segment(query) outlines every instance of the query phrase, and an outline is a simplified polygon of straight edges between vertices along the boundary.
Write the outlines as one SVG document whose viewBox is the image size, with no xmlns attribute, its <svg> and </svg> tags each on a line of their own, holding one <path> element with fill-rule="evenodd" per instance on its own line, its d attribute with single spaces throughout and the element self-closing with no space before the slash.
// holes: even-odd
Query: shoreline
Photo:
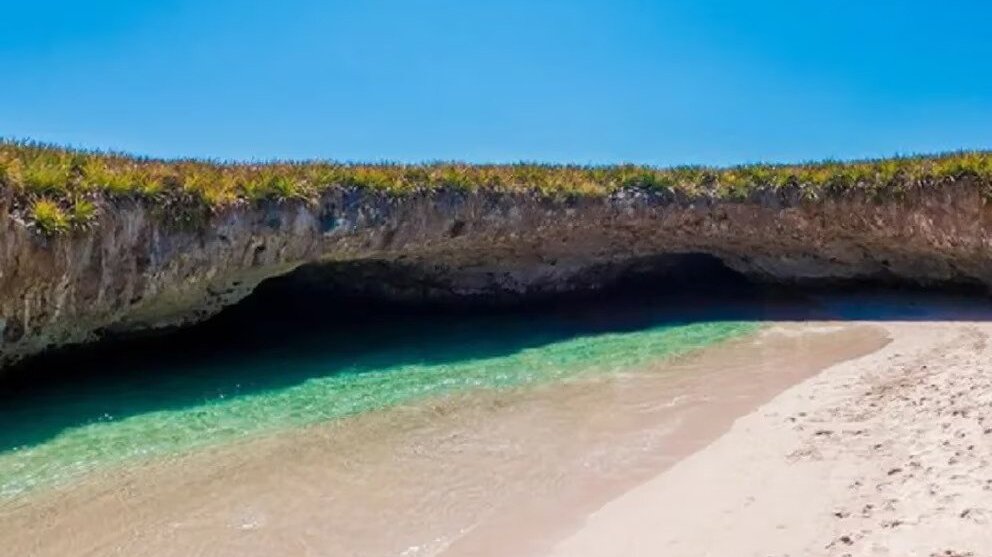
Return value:
<svg viewBox="0 0 992 557">
<path fill-rule="evenodd" d="M 866 356 L 837 364 L 789 389 L 755 411 L 737 420 L 728 432 L 708 446 L 600 508 L 547 555 L 566 557 L 711 556 L 826 555 L 960 556 L 984 554 L 992 544 L 990 491 L 992 487 L 992 324 L 980 321 L 880 322 L 893 342 Z"/>
<path fill-rule="evenodd" d="M 468 325 L 448 341 L 423 344 L 403 335 L 405 326 L 398 326 L 396 347 L 382 352 L 369 344 L 342 350 L 363 334 L 354 334 L 330 345 L 318 335 L 312 340 L 280 349 L 282 357 L 261 350 L 258 358 L 231 357 L 212 370 L 194 357 L 192 365 L 172 364 L 148 370 L 147 380 L 128 382 L 134 360 L 110 361 L 106 387 L 84 385 L 73 389 L 61 385 L 0 400 L 0 419 L 10 428 L 0 436 L 0 504 L 29 491 L 84 481 L 89 472 L 137 466 L 233 443 L 246 443 L 269 436 L 298 434 L 305 427 L 402 406 L 441 403 L 447 395 L 549 383 L 661 361 L 757 330 L 754 323 L 722 323 L 650 327 L 638 330 L 575 336 L 544 321 L 543 339 L 523 330 L 531 325 L 487 321 Z M 175 375 L 193 377 L 186 382 L 163 379 Z M 487 345 L 488 339 L 495 329 L 501 340 Z M 475 344 L 467 359 L 464 344 Z M 328 364 L 340 372 L 326 373 Z M 114 376 L 115 370 L 126 369 L 127 373 Z"/>
<path fill-rule="evenodd" d="M 734 339 L 664 364 L 642 376 L 609 376 L 511 392 L 478 393 L 306 428 L 300 431 L 109 474 L 23 502 L 18 509 L 2 510 L 0 519 L 14 530 L 0 542 L 31 555 L 120 554 L 179 555 L 209 547 L 214 555 L 305 554 L 309 551 L 347 555 L 497 555 L 534 553 L 548 549 L 598 507 L 720 436 L 738 417 L 835 361 L 875 349 L 886 341 L 876 328 L 857 323 L 801 324 L 769 324 L 746 338 Z M 756 354 L 757 367 L 741 354 Z"/>
<path fill-rule="evenodd" d="M 456 541 L 441 557 L 502 557 L 508 555 L 535 557 L 544 555 L 582 526 L 586 518 L 625 493 L 638 487 L 709 445 L 727 432 L 737 419 L 747 415 L 785 390 L 810 379 L 836 363 L 858 358 L 883 348 L 891 341 L 881 329 L 862 322 L 770 322 L 747 338 L 735 339 L 703 349 L 696 357 L 700 364 L 699 369 L 718 370 L 728 365 L 737 368 L 728 373 L 719 373 L 713 377 L 692 377 L 705 392 L 702 396 L 706 401 L 682 416 L 678 426 L 667 434 L 661 449 L 665 458 L 654 461 L 651 469 L 621 471 L 625 478 L 608 486 L 585 486 L 587 493 L 573 494 L 565 514 L 563 505 L 523 509 L 515 508 L 513 514 L 489 524 Z M 742 352 L 758 352 L 758 361 L 742 365 L 736 361 Z M 741 346 L 756 339 L 772 340 L 765 349 Z"/>
</svg>

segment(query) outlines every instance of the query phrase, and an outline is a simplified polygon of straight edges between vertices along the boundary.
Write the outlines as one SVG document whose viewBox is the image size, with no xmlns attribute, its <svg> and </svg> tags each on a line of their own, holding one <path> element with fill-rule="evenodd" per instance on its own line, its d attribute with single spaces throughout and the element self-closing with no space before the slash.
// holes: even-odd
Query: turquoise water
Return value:
<svg viewBox="0 0 992 557">
<path fill-rule="evenodd" d="M 433 397 L 476 389 L 504 389 L 567 380 L 583 375 L 622 372 L 755 330 L 756 321 L 669 322 L 645 308 L 627 311 L 605 322 L 595 308 L 580 314 L 504 315 L 493 317 L 437 316 L 409 316 L 292 330 L 279 323 L 255 322 L 250 328 L 196 332 L 174 341 L 123 347 L 121 353 L 62 358 L 44 365 L 57 367 L 52 378 L 6 394 L 0 402 L 0 497 L 10 498 L 36 487 L 69 481 L 90 471 L 151 457 L 177 454 L 207 445 L 293 428 Z"/>
</svg>

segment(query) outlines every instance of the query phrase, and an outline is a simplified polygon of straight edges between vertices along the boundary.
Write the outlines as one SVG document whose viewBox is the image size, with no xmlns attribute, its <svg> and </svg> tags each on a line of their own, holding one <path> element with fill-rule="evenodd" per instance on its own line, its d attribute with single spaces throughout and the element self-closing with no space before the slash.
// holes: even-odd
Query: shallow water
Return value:
<svg viewBox="0 0 992 557">
<path fill-rule="evenodd" d="M 455 555 L 516 554 L 623 489 L 708 442 L 741 413 L 835 358 L 879 346 L 879 333 L 835 324 L 780 325 L 774 320 L 779 304 L 709 300 L 627 300 L 481 315 L 431 314 L 362 315 L 353 311 L 300 328 L 281 319 L 243 318 L 168 340 L 58 358 L 40 365 L 58 367 L 53 376 L 7 389 L 0 408 L 0 544 L 36 554 L 286 555 Z"/>
<path fill-rule="evenodd" d="M 756 326 L 742 321 L 651 326 L 632 332 L 591 334 L 493 355 L 485 335 L 520 335 L 515 323 L 494 323 L 443 341 L 390 344 L 363 354 L 345 355 L 336 341 L 324 346 L 308 346 L 289 354 L 267 354 L 220 363 L 235 368 L 239 383 L 199 393 L 203 401 L 182 406 L 134 413 L 131 408 L 147 406 L 148 400 L 168 400 L 175 392 L 195 389 L 200 383 L 185 378 L 202 374 L 230 374 L 207 366 L 182 369 L 154 369 L 148 373 L 172 375 L 172 381 L 143 381 L 144 374 L 114 385 L 112 390 L 77 386 L 3 409 L 0 420 L 24 436 L 32 426 L 44 426 L 53 413 L 68 412 L 91 416 L 89 422 L 72 425 L 37 443 L 12 446 L 0 454 L 0 497 L 15 495 L 31 487 L 61 481 L 99 467 L 131 459 L 183 452 L 196 447 L 275 430 L 286 429 L 394 406 L 418 399 L 478 389 L 498 389 L 559 380 L 590 373 L 616 373 L 753 330 Z M 283 369 L 302 378 L 298 384 L 243 394 L 242 385 L 250 385 L 255 377 L 281 373 Z"/>
<path fill-rule="evenodd" d="M 77 362 L 68 357 L 52 363 L 57 374 L 6 393 L 0 400 L 0 499 L 15 496 L 31 488 L 65 481 L 100 467 L 143 458 L 180 453 L 198 447 L 390 407 L 415 400 L 476 389 L 498 389 L 560 380 L 591 373 L 617 373 L 754 330 L 756 321 L 675 319 L 671 307 L 644 307 L 628 301 L 541 313 L 513 312 L 489 316 L 451 315 L 390 315 L 344 327 L 326 322 L 314 330 L 294 329 L 269 336 L 263 327 L 206 329 L 206 337 L 177 344 L 153 344 L 150 350 L 123 345 L 123 353 L 102 354 Z M 191 350 L 189 357 L 169 352 Z"/>
</svg>

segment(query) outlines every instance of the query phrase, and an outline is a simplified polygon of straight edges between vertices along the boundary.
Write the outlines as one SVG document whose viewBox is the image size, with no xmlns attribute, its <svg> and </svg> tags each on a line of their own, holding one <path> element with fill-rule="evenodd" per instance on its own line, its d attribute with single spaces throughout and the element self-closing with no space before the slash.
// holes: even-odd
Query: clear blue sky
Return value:
<svg viewBox="0 0 992 557">
<path fill-rule="evenodd" d="M 860 157 L 992 147 L 992 5 L 982 1 L 632 1 L 547 1 L 291 0 L 271 1 L 143 0 L 93 1 L 0 0 L 0 135 L 153 155 L 246 159 L 275 157 L 368 160 L 568 161 L 582 163 L 726 163 Z"/>
</svg>

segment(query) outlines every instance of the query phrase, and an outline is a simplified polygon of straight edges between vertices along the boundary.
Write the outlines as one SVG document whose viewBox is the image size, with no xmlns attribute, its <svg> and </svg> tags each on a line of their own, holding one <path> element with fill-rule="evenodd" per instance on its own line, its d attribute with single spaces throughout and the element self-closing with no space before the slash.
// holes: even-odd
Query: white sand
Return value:
<svg viewBox="0 0 992 557">
<path fill-rule="evenodd" d="M 992 322 L 901 322 L 883 323 L 894 341 L 879 352 L 834 366 L 783 393 L 757 411 L 736 421 L 732 429 L 712 444 L 612 502 L 588 518 L 581 529 L 557 545 L 552 555 L 565 557 L 648 556 L 780 557 L 785 556 L 992 556 L 992 347 L 989 342 Z"/>
</svg>

